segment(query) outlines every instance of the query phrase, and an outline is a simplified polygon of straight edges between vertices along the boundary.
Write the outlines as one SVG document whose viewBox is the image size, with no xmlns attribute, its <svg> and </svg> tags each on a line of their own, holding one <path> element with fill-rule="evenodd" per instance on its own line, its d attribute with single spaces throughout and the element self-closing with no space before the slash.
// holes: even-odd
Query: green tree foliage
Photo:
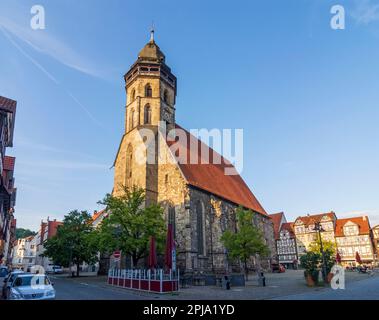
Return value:
<svg viewBox="0 0 379 320">
<path fill-rule="evenodd" d="M 319 267 L 321 260 L 321 254 L 318 252 L 314 252 L 310 251 L 300 257 L 300 262 L 302 267 L 305 269 L 304 274 L 306 276 L 311 276 L 314 281 L 317 282 L 318 280 Z"/>
<path fill-rule="evenodd" d="M 45 250 L 43 256 L 46 256 L 52 259 L 55 263 L 66 267 L 72 264 L 77 266 L 76 275 L 79 276 L 80 265 L 84 262 L 89 264 L 94 263 L 97 259 L 98 250 L 93 239 L 94 233 L 92 225 L 92 219 L 87 211 L 80 211 L 75 210 L 66 215 L 63 221 L 63 225 L 59 226 L 56 235 L 50 239 L 47 240 L 44 245 Z"/>
<path fill-rule="evenodd" d="M 250 210 L 245 210 L 239 207 L 236 211 L 238 230 L 239 231 L 235 232 L 228 230 L 223 233 L 221 240 L 228 251 L 228 255 L 231 259 L 243 261 L 246 279 L 248 279 L 248 272 L 247 263 L 251 256 L 259 255 L 260 256 L 266 256 L 269 254 L 269 250 L 266 244 L 262 233 L 253 223 L 254 213 Z"/>
<path fill-rule="evenodd" d="M 163 209 L 157 205 L 152 205 L 144 208 L 145 198 L 145 191 L 135 186 L 130 189 L 124 186 L 123 194 L 119 197 L 107 194 L 104 200 L 99 203 L 104 204 L 110 213 L 107 218 L 103 220 L 97 234 L 97 242 L 101 252 L 110 253 L 116 250 L 121 250 L 123 253 L 131 256 L 134 266 L 137 266 L 139 260 L 147 256 L 149 252 L 149 242 L 150 236 L 155 236 L 157 245 L 157 251 L 161 253 L 164 243 L 166 228 L 165 222 L 163 216 Z"/>
<path fill-rule="evenodd" d="M 25 238 L 27 237 L 36 235 L 37 233 L 28 229 L 21 228 L 17 228 L 16 231 L 16 239 L 20 239 Z"/>
<path fill-rule="evenodd" d="M 336 260 L 335 261 L 336 250 L 337 250 L 335 242 L 322 240 L 322 242 L 326 267 L 326 274 L 328 274 L 331 270 Z M 320 238 L 318 235 L 318 241 L 316 242 L 311 244 L 309 248 L 309 251 L 320 255 L 321 259 L 320 262 L 320 266 L 322 269 L 322 262 L 321 245 Z M 323 274 L 324 278 L 326 275 Z"/>
</svg>

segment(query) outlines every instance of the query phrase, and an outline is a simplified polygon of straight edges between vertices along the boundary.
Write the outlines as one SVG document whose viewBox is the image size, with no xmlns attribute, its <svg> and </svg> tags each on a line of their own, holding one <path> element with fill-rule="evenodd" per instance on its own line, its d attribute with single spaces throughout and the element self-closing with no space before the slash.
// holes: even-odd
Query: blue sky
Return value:
<svg viewBox="0 0 379 320">
<path fill-rule="evenodd" d="M 93 0 L 19 1 L 3 0 L 0 4 L 0 94 L 18 101 L 14 146 L 8 153 L 17 157 L 15 177 L 18 189 L 16 211 L 18 226 L 37 229 L 41 219 L 60 218 L 72 209 L 98 210 L 97 201 L 112 190 L 113 178 L 112 164 L 123 132 L 125 96 L 123 75 L 135 60 L 139 51 L 148 40 L 151 23 L 155 24 L 157 42 L 166 55 L 166 61 L 178 79 L 177 122 L 187 128 L 244 128 L 244 164 L 243 177 L 268 212 L 284 211 L 289 221 L 300 215 L 334 210 L 339 217 L 368 214 L 373 225 L 379 223 L 379 146 L 379 94 L 379 1 L 359 0 L 340 1 L 318 0 L 204 1 L 149 1 Z M 43 5 L 46 12 L 46 29 L 35 31 L 30 28 L 30 8 L 35 4 Z M 344 5 L 346 12 L 346 30 L 330 29 L 330 8 L 336 4 Z"/>
</svg>

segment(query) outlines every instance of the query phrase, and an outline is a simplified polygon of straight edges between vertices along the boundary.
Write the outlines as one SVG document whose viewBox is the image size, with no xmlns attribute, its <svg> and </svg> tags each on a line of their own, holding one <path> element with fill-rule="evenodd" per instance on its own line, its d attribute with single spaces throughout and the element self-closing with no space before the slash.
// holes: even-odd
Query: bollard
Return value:
<svg viewBox="0 0 379 320">
<path fill-rule="evenodd" d="M 259 274 L 258 281 L 258 285 L 261 286 L 265 287 L 266 285 L 266 279 L 263 272 L 260 272 Z"/>
</svg>

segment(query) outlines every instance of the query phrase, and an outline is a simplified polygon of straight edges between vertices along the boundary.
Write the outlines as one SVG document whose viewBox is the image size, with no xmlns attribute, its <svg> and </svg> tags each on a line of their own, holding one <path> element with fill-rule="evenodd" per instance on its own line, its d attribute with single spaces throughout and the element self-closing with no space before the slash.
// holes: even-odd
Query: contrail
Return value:
<svg viewBox="0 0 379 320">
<path fill-rule="evenodd" d="M 39 63 L 34 59 L 27 53 L 18 45 L 1 25 L 0 26 L 1 31 L 4 35 L 17 50 L 25 57 L 30 61 L 40 70 L 52 81 L 57 85 L 61 85 L 57 79 Z M 102 123 L 98 121 L 86 107 L 69 91 L 65 89 L 66 94 L 71 97 L 71 98 L 81 109 L 85 111 L 85 112 L 94 123 L 104 129 L 106 129 L 105 128 Z"/>
</svg>

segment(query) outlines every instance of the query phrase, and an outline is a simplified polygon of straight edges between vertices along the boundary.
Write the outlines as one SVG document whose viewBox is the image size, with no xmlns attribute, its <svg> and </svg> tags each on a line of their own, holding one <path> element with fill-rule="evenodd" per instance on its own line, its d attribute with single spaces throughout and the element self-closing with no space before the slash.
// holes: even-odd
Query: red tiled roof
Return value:
<svg viewBox="0 0 379 320">
<path fill-rule="evenodd" d="M 282 230 L 287 230 L 292 238 L 293 237 L 295 236 L 293 228 L 293 223 L 291 222 L 289 223 L 283 223 L 281 229 Z"/>
<path fill-rule="evenodd" d="M 105 212 L 105 209 L 102 210 L 94 213 L 92 217 L 92 221 L 94 221 Z"/>
<path fill-rule="evenodd" d="M 8 112 L 12 112 L 14 113 L 16 109 L 17 102 L 11 99 L 1 96 L 0 97 L 0 109 L 2 109 Z"/>
<path fill-rule="evenodd" d="M 331 219 L 335 219 L 335 214 L 332 210 L 332 212 L 319 214 L 313 215 L 302 216 L 297 218 L 296 220 L 300 220 L 299 219 L 306 225 L 315 224 L 313 223 L 320 222 L 322 218 L 322 217 L 327 216 L 331 218 Z"/>
<path fill-rule="evenodd" d="M 338 237 L 343 237 L 345 236 L 343 230 L 344 225 L 349 221 L 357 225 L 358 225 L 360 235 L 369 234 L 370 234 L 370 227 L 369 220 L 367 216 L 360 216 L 362 217 L 357 217 L 342 219 L 337 219 L 336 221 L 335 236 Z"/>
<path fill-rule="evenodd" d="M 281 225 L 280 225 L 282 218 L 284 214 L 283 212 L 279 212 L 281 213 L 271 214 L 269 216 L 272 220 L 274 228 L 274 235 L 275 239 L 279 239 L 280 237 L 280 231 Z"/>
<path fill-rule="evenodd" d="M 225 175 L 225 168 L 234 168 L 231 163 L 217 153 L 211 148 L 196 138 L 178 125 L 176 125 L 176 129 L 181 129 L 187 134 L 187 142 L 185 146 L 180 146 L 187 151 L 187 163 L 185 164 L 179 162 L 179 166 L 188 184 L 213 194 L 231 202 L 252 210 L 263 215 L 268 215 L 243 180 L 240 175 Z M 202 147 L 209 155 L 209 164 L 201 164 L 201 151 Z M 190 147 L 190 141 L 197 141 L 199 153 L 193 152 Z M 221 156 L 221 164 L 213 164 L 212 162 L 213 156 Z M 179 141 L 167 141 L 168 146 L 182 142 L 179 138 Z M 198 159 L 197 164 L 191 164 L 189 159 Z"/>
<path fill-rule="evenodd" d="M 14 171 L 15 161 L 16 157 L 6 156 L 4 157 L 4 161 L 3 166 L 4 164 L 4 170 L 10 171 Z"/>
</svg>

